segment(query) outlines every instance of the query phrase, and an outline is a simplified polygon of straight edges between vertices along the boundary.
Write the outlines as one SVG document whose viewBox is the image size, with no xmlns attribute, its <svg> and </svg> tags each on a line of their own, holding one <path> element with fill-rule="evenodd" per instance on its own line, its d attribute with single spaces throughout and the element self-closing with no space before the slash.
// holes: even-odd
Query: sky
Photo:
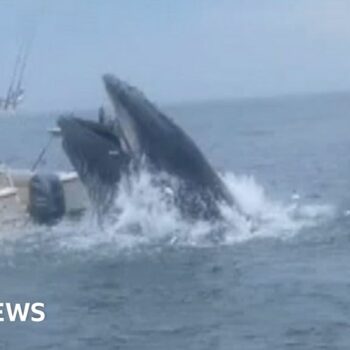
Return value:
<svg viewBox="0 0 350 350">
<path fill-rule="evenodd" d="M 334 91 L 350 91 L 350 1 L 344 0 L 98 0 L 0 0 L 0 96 L 5 94 L 20 45 L 33 39 L 24 81 L 26 99 L 22 108 L 29 111 L 50 110 L 68 110 L 96 108 L 105 99 L 101 78 L 102 73 L 110 72 L 139 87 L 154 101 L 160 104 L 169 104 L 201 100 L 279 95 Z"/>
</svg>

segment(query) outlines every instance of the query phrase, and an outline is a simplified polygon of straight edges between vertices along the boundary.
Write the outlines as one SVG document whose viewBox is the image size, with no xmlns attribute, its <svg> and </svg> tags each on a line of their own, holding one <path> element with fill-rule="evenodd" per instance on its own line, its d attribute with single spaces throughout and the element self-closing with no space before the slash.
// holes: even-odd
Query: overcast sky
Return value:
<svg viewBox="0 0 350 350">
<path fill-rule="evenodd" d="M 350 1 L 346 0 L 61 0 L 0 0 L 0 94 L 4 95 L 21 41 L 28 41 L 37 27 L 25 76 L 26 98 L 23 108 L 29 110 L 93 108 L 101 103 L 104 94 L 99 76 L 106 72 L 112 72 L 140 87 L 154 100 L 161 104 L 185 101 L 234 97 L 277 95 L 282 94 L 342 90 L 350 90 Z"/>
</svg>

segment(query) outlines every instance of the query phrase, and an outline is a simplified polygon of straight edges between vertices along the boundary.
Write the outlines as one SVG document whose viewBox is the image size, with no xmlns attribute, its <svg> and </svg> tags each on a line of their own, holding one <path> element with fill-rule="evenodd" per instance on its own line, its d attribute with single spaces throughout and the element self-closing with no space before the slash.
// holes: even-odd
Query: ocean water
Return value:
<svg viewBox="0 0 350 350">
<path fill-rule="evenodd" d="M 43 323 L 21 322 L 0 324 L 0 348 L 9 349 L 275 349 L 350 349 L 350 155 L 350 94 L 323 95 L 209 102 L 170 107 L 166 111 L 190 134 L 220 173 L 243 212 L 252 219 L 248 222 L 230 208 L 222 208 L 226 225 L 220 230 L 204 222 L 193 224 L 181 220 L 175 208 L 166 206 L 156 188 L 152 188 L 150 175 L 146 173 L 134 181 L 132 194 L 122 189 L 115 200 L 124 210 L 119 218 L 110 218 L 101 230 L 89 213 L 79 222 L 64 221 L 52 228 L 40 227 L 29 224 L 18 232 L 4 232 L 0 241 L 0 302 L 45 302 L 46 319 Z M 55 115 L 25 116 L 0 120 L 0 160 L 12 166 L 25 167 L 32 165 L 39 151 L 48 141 L 47 128 L 54 125 Z M 50 146 L 41 170 L 68 169 L 69 165 L 56 140 Z"/>
</svg>

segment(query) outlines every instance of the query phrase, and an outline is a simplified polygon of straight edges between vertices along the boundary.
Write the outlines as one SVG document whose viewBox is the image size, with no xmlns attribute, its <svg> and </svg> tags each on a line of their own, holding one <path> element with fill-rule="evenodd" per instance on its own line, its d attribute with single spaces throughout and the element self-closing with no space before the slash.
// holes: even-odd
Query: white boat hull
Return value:
<svg viewBox="0 0 350 350">
<path fill-rule="evenodd" d="M 30 202 L 29 188 L 30 182 L 35 173 L 27 170 L 15 169 L 7 169 L 3 167 L 0 171 L 0 225 L 6 224 L 5 225 L 21 221 L 29 221 L 30 217 L 28 210 Z M 83 212 L 88 206 L 89 200 L 85 189 L 78 176 L 75 172 L 58 172 L 54 174 L 57 175 L 62 185 L 64 195 L 65 207 L 65 215 L 68 216 Z"/>
</svg>

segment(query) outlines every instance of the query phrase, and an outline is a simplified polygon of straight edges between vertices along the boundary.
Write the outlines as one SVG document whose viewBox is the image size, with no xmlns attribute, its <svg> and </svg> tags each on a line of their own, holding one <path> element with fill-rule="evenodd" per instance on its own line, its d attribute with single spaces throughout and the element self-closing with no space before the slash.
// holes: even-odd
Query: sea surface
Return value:
<svg viewBox="0 0 350 350">
<path fill-rule="evenodd" d="M 43 323 L 20 322 L 0 324 L 0 349 L 177 349 L 237 349 L 242 350 L 309 349 L 350 350 L 350 93 L 206 102 L 165 108 L 169 115 L 194 139 L 223 178 L 249 222 L 231 208 L 224 208 L 225 228 L 219 231 L 206 222 L 190 223 L 180 219 L 175 209 L 164 205 L 147 172 L 135 181 L 133 194 L 122 190 L 115 200 L 124 210 L 119 218 L 111 220 L 101 229 L 89 211 L 79 222 L 64 221 L 52 228 L 29 224 L 16 233 L 17 228 L 3 230 L 0 240 L 0 302 L 45 302 L 46 319 Z M 0 120 L 0 161 L 14 167 L 30 167 L 49 139 L 47 128 L 54 126 L 56 114 L 46 115 L 24 115 Z M 70 168 L 57 140 L 53 140 L 39 168 L 44 171 Z"/>
</svg>

